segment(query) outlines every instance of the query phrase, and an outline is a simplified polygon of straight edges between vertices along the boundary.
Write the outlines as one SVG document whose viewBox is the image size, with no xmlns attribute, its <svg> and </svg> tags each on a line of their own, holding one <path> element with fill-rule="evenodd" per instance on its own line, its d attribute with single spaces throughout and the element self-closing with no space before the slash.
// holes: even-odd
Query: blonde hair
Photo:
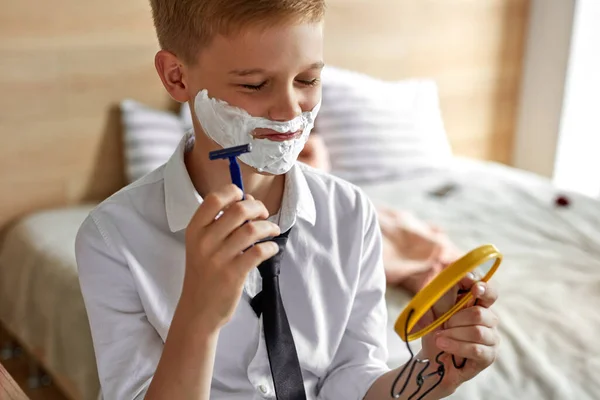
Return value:
<svg viewBox="0 0 600 400">
<path fill-rule="evenodd" d="M 172 52 L 186 63 L 193 64 L 200 50 L 209 43 L 218 34 L 228 35 L 237 33 L 250 26 L 265 27 L 278 24 L 293 23 L 306 23 L 319 22 L 323 19 L 325 11 L 325 0 L 150 0 L 154 23 L 160 47 L 165 50 Z"/>
</svg>

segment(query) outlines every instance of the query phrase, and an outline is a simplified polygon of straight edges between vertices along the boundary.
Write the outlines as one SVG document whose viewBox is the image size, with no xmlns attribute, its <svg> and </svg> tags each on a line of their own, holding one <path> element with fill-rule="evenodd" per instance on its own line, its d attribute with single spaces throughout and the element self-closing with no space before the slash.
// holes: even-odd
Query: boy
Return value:
<svg viewBox="0 0 600 400">
<path fill-rule="evenodd" d="M 381 259 L 381 240 L 375 212 L 363 194 L 351 185 L 294 162 L 311 128 L 320 102 L 319 76 L 322 63 L 322 25 L 324 0 L 151 0 L 161 51 L 155 56 L 156 69 L 168 93 L 179 102 L 189 101 L 194 115 L 194 133 L 186 135 L 168 163 L 113 196 L 94 209 L 78 232 L 76 251 L 82 290 L 91 326 L 103 394 L 106 399 L 249 399 L 253 398 L 304 399 L 387 399 L 397 371 L 387 371 L 385 341 L 386 313 L 384 301 L 385 279 Z M 441 338 L 425 337 L 420 358 L 433 358 L 446 338 L 443 351 L 470 359 L 463 370 L 454 369 L 446 356 L 447 373 L 442 384 L 427 398 L 443 398 L 492 363 L 497 351 L 496 317 L 488 308 L 496 299 L 495 290 L 491 287 L 479 294 L 481 306 L 463 310 L 447 323 Z M 240 157 L 246 196 L 231 184 L 227 162 L 210 161 L 207 153 L 252 137 L 253 151 Z M 280 273 L 266 269 L 281 259 Z M 286 246 L 283 238 L 262 241 L 284 233 L 290 236 Z"/>
</svg>

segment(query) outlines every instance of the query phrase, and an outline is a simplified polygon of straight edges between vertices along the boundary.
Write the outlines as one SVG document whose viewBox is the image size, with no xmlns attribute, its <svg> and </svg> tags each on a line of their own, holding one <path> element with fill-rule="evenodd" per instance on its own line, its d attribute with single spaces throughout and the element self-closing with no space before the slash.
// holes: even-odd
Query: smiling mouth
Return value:
<svg viewBox="0 0 600 400">
<path fill-rule="evenodd" d="M 284 141 L 296 139 L 300 137 L 303 131 L 300 130 L 295 132 L 287 133 L 282 133 L 269 129 L 256 129 L 253 135 L 254 139 L 267 139 L 273 141 L 283 142 Z"/>
</svg>

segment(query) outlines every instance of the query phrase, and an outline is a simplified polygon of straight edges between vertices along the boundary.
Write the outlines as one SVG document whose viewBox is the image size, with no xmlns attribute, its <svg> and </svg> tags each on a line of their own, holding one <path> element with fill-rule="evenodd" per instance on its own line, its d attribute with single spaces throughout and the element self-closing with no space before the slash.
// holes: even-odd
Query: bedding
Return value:
<svg viewBox="0 0 600 400">
<path fill-rule="evenodd" d="M 313 130 L 322 136 L 330 155 L 332 173 L 354 183 L 363 185 L 408 177 L 417 173 L 447 166 L 451 162 L 452 150 L 444 127 L 436 82 L 430 79 L 407 79 L 395 81 L 386 81 L 354 71 L 326 65 L 322 72 L 322 105 Z"/>
<path fill-rule="evenodd" d="M 131 99 L 125 99 L 120 103 L 121 119 L 123 130 L 124 163 L 127 182 L 130 183 L 144 176 L 166 162 L 175 150 L 185 132 L 192 128 L 191 115 L 187 103 L 179 106 L 179 114 L 168 111 L 156 109 Z"/>
<path fill-rule="evenodd" d="M 502 344 L 499 359 L 492 367 L 458 390 L 451 398 L 463 400 L 479 399 L 588 400 L 600 398 L 600 342 L 597 338 L 600 326 L 600 204 L 596 200 L 567 193 L 570 202 L 566 207 L 557 206 L 555 200 L 558 193 L 546 179 L 493 163 L 456 159 L 450 168 L 383 184 L 362 186 L 375 204 L 411 211 L 418 217 L 439 225 L 464 252 L 484 243 L 493 243 L 505 254 L 505 260 L 493 279 L 499 284 L 501 296 L 495 307 L 501 321 Z M 52 375 L 77 398 L 95 399 L 99 390 L 90 332 L 77 278 L 73 246 L 77 229 L 92 206 L 87 206 L 40 212 L 24 218 L 9 231 L 0 247 L 0 320 L 41 359 Z M 387 291 L 389 366 L 396 367 L 409 358 L 404 344 L 393 331 L 393 323 L 411 296 L 406 292 L 389 286 Z M 412 348 L 418 351 L 419 343 L 413 342 Z"/>
<path fill-rule="evenodd" d="M 497 164 L 457 159 L 452 168 L 405 180 L 363 187 L 375 203 L 411 211 L 421 218 L 439 225 L 464 252 L 486 243 L 493 243 L 504 253 L 504 261 L 493 278 L 499 286 L 501 296 L 494 307 L 500 318 L 502 341 L 498 361 L 468 384 L 462 386 L 451 398 L 464 399 L 592 400 L 600 398 L 600 256 L 600 204 L 597 200 L 574 194 L 565 194 L 570 200 L 567 207 L 557 204 L 556 199 L 560 194 L 546 179 Z M 393 323 L 409 299 L 408 294 L 391 288 L 387 293 L 389 326 L 388 330 L 389 366 L 398 366 L 409 358 L 404 344 L 393 331 Z M 413 342 L 413 349 L 419 350 L 419 342 Z"/>
<path fill-rule="evenodd" d="M 73 399 L 97 399 L 99 386 L 90 330 L 78 280 L 74 251 L 74 242 L 77 230 L 91 209 L 92 205 L 83 205 L 78 207 L 38 212 L 22 219 L 8 231 L 0 246 L 0 321 L 21 344 L 40 361 L 60 387 Z"/>
</svg>

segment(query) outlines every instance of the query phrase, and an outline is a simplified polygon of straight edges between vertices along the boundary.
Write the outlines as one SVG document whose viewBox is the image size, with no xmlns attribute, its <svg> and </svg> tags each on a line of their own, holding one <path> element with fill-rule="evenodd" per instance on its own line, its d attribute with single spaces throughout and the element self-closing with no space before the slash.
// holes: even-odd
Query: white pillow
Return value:
<svg viewBox="0 0 600 400">
<path fill-rule="evenodd" d="M 180 114 L 155 109 L 130 99 L 126 99 L 120 104 L 124 138 L 125 171 L 128 183 L 135 181 L 165 163 L 175 150 L 181 138 L 191 126 L 191 117 L 187 104 L 181 105 Z"/>
<path fill-rule="evenodd" d="M 451 160 L 452 152 L 444 127 L 438 97 L 437 86 L 433 80 L 421 80 L 383 81 L 367 75 L 334 67 L 326 66 L 322 73 L 323 96 L 321 109 L 315 121 L 315 132 L 321 135 L 330 153 L 332 173 L 359 185 L 374 183 L 389 179 L 410 177 L 433 168 L 443 167 Z"/>
</svg>

